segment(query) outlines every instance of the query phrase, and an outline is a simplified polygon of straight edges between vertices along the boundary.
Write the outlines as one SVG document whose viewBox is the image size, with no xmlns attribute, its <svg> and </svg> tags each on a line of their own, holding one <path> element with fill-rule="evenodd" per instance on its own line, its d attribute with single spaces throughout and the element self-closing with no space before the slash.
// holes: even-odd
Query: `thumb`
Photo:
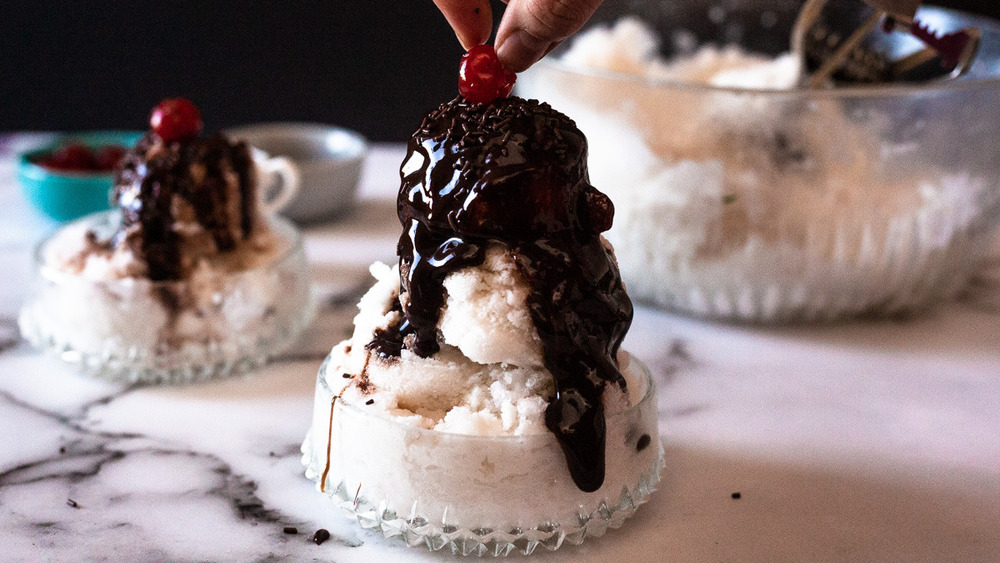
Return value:
<svg viewBox="0 0 1000 563">
<path fill-rule="evenodd" d="M 580 29 L 600 5 L 603 0 L 509 0 L 508 6 L 503 16 L 497 33 L 496 46 L 498 57 L 507 69 L 516 72 L 524 71 L 565 39 Z"/>
</svg>

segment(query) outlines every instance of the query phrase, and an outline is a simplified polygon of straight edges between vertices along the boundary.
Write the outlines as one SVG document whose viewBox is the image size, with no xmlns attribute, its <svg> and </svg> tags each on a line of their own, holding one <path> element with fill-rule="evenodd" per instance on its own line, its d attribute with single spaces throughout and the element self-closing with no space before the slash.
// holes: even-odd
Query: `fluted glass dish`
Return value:
<svg viewBox="0 0 1000 563">
<path fill-rule="evenodd" d="M 153 281 L 142 278 L 98 279 L 65 271 L 47 262 L 47 247 L 69 229 L 92 230 L 105 239 L 117 230 L 121 213 L 115 210 L 84 217 L 56 231 L 40 243 L 34 255 L 34 277 L 29 295 L 19 317 L 20 333 L 33 345 L 91 375 L 122 383 L 178 383 L 215 378 L 244 372 L 261 365 L 294 342 L 315 314 L 307 263 L 299 233 L 288 221 L 276 216 L 267 218 L 280 249 L 273 259 L 244 270 L 232 272 L 208 272 L 180 281 Z"/>
<path fill-rule="evenodd" d="M 922 308 L 957 295 L 990 251 L 1000 218 L 1000 27 L 992 20 L 928 6 L 917 15 L 939 32 L 975 25 L 983 34 L 980 54 L 968 75 L 950 82 L 900 83 L 813 90 L 804 88 L 754 90 L 574 65 L 554 53 L 517 79 L 518 94 L 547 101 L 574 119 L 589 139 L 591 183 L 610 196 L 616 208 L 615 224 L 609 233 L 630 295 L 640 301 L 697 316 L 752 322 L 816 321 L 861 314 L 881 315 Z M 646 22 L 661 40 L 660 56 L 669 59 L 708 44 L 741 46 L 746 51 L 774 56 L 788 49 L 790 30 L 800 2 L 779 0 L 647 2 L 607 0 L 589 26 L 606 26 L 629 14 Z"/>
<path fill-rule="evenodd" d="M 513 553 L 530 554 L 540 547 L 552 551 L 567 543 L 576 544 L 622 525 L 656 488 L 663 465 L 663 450 L 658 436 L 655 391 L 649 371 L 637 360 L 624 354 L 623 370 L 630 385 L 631 407 L 607 417 L 606 478 L 600 490 L 582 493 L 571 478 L 562 450 L 553 434 L 485 436 L 441 432 L 406 424 L 361 406 L 336 399 L 326 380 L 328 361 L 321 367 L 317 383 L 312 427 L 302 447 L 306 474 L 348 516 L 365 528 L 373 528 L 412 547 L 423 546 L 435 551 L 444 549 L 460 555 L 501 556 Z"/>
</svg>

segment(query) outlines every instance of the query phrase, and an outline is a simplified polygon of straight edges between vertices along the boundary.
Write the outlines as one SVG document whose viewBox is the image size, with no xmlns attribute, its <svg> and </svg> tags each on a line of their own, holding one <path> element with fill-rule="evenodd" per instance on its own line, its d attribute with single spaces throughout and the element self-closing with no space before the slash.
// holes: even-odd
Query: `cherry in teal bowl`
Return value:
<svg viewBox="0 0 1000 563">
<path fill-rule="evenodd" d="M 35 208 L 56 221 L 67 221 L 95 212 L 109 209 L 111 205 L 109 196 L 112 185 L 112 172 L 84 172 L 56 170 L 39 165 L 36 160 L 61 146 L 72 143 L 78 143 L 91 148 L 97 148 L 108 145 L 119 145 L 130 149 L 144 133 L 135 131 L 96 131 L 83 133 L 61 135 L 50 144 L 21 154 L 18 162 L 17 177 L 25 197 Z"/>
</svg>

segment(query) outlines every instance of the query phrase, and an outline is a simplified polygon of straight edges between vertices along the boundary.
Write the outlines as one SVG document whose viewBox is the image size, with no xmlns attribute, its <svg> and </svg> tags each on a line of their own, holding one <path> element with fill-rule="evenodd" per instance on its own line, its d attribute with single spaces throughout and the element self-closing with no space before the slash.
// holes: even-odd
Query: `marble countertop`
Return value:
<svg viewBox="0 0 1000 563">
<path fill-rule="evenodd" d="M 756 560 L 992 560 L 1000 549 L 1000 285 L 984 275 L 961 300 L 909 318 L 854 321 L 819 327 L 758 328 L 710 323 L 640 307 L 624 346 L 650 366 L 659 386 L 660 427 L 667 467 L 659 490 L 624 527 L 595 540 L 534 558 L 571 561 Z M 27 285 L 31 245 L 55 226 L 29 209 L 15 185 L 11 154 L 24 137 L 0 141 L 0 560 L 280 560 L 393 561 L 446 559 L 452 557 L 404 547 L 350 523 L 304 478 L 298 450 L 310 420 L 315 374 L 326 351 L 349 331 L 357 299 L 370 283 L 366 267 L 373 259 L 392 260 L 397 232 L 393 203 L 402 146 L 377 146 L 367 161 L 359 205 L 343 221 L 306 229 L 306 245 L 322 300 L 320 313 L 307 338 L 272 364 L 248 376 L 181 387 L 124 387 L 80 376 L 56 360 L 42 356 L 18 338 L 15 319 Z M 310 539 L 319 527 L 331 531 L 331 539 L 317 546 Z"/>
</svg>

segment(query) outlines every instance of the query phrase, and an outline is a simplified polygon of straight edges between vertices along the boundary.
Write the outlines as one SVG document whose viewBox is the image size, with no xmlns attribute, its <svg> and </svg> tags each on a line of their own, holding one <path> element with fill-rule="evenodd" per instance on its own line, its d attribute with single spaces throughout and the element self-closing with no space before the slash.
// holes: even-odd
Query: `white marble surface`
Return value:
<svg viewBox="0 0 1000 563">
<path fill-rule="evenodd" d="M 981 282 L 972 296 L 909 319 L 847 322 L 830 326 L 763 329 L 698 321 L 640 307 L 625 346 L 651 366 L 657 378 L 667 469 L 660 489 L 625 527 L 582 546 L 536 554 L 536 559 L 573 561 L 756 560 L 995 560 L 1000 552 L 1000 334 L 1000 288 Z M 344 222 L 307 229 L 307 249 L 323 299 L 321 314 L 306 340 L 267 368 L 246 377 L 184 387 L 126 388 L 84 378 L 18 340 L 14 319 L 26 285 L 31 244 L 53 226 L 25 205 L 14 182 L 9 139 L 0 145 L 0 233 L 0 560 L 273 560 L 400 561 L 450 558 L 402 547 L 352 525 L 302 475 L 298 449 L 309 421 L 314 378 L 322 356 L 348 331 L 356 299 L 368 284 L 366 266 L 373 259 L 392 260 L 397 231 L 392 205 L 402 147 L 379 147 L 367 163 L 361 203 Z M 309 538 L 320 527 L 334 536 L 318 547 Z M 285 525 L 298 528 L 297 536 L 283 533 Z"/>
</svg>

